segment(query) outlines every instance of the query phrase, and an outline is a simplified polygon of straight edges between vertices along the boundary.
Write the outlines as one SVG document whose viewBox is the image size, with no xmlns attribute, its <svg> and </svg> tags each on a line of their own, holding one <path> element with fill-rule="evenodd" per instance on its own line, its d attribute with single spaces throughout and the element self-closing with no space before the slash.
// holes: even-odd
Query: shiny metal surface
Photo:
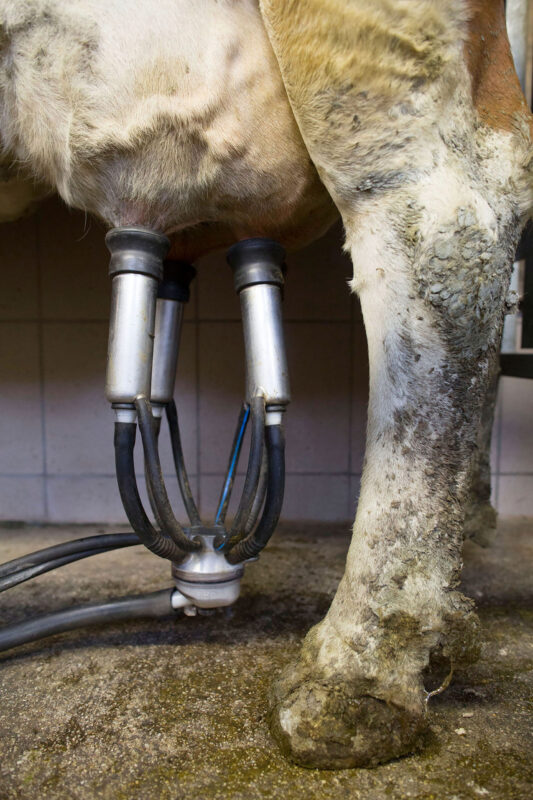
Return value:
<svg viewBox="0 0 533 800">
<path fill-rule="evenodd" d="M 172 565 L 172 573 L 177 589 L 190 603 L 199 608 L 217 608 L 232 605 L 238 598 L 240 591 L 240 585 L 244 570 L 243 564 L 232 565 L 228 563 L 222 552 L 214 550 L 213 545 L 215 536 L 222 531 L 222 527 L 212 529 L 200 528 L 191 528 L 187 533 L 198 537 L 202 542 L 203 546 L 201 550 L 188 554 L 182 562 Z"/>
<path fill-rule="evenodd" d="M 216 534 L 224 531 L 223 527 L 218 527 L 211 533 L 198 534 L 198 530 L 211 530 L 206 528 L 198 529 L 192 528 L 187 530 L 188 534 L 201 540 L 202 544 L 202 549 L 187 554 L 184 560 L 177 564 L 172 564 L 172 573 L 174 578 L 185 580 L 189 582 L 221 582 L 242 577 L 244 570 L 242 564 L 233 565 L 228 563 L 223 553 L 214 549 L 213 544 Z"/>
<path fill-rule="evenodd" d="M 191 601 L 177 590 L 173 590 L 171 597 L 171 607 L 176 610 L 177 609 L 182 608 L 184 609 L 191 605 Z"/>
<path fill-rule="evenodd" d="M 176 586 L 178 591 L 186 600 L 182 603 L 185 608 L 189 604 L 201 609 L 220 608 L 232 605 L 239 598 L 241 578 L 226 581 L 217 583 L 213 582 L 188 582 L 180 579 L 176 579 Z"/>
<path fill-rule="evenodd" d="M 266 404 L 285 406 L 290 402 L 290 389 L 282 323 L 281 302 L 281 292 L 279 287 L 271 284 L 256 284 L 241 290 L 239 295 L 241 303 L 246 357 L 246 369 L 247 379 L 246 396 L 248 401 L 258 394 L 264 395 Z"/>
<path fill-rule="evenodd" d="M 113 279 L 106 382 L 106 398 L 113 403 L 130 403 L 139 395 L 150 396 L 157 285 L 157 280 L 147 275 L 133 272 L 117 274 Z"/>
<path fill-rule="evenodd" d="M 184 303 L 174 300 L 158 298 L 156 305 L 155 330 L 151 385 L 151 402 L 165 404 L 173 398 L 179 349 L 179 345 L 184 307 Z"/>
</svg>

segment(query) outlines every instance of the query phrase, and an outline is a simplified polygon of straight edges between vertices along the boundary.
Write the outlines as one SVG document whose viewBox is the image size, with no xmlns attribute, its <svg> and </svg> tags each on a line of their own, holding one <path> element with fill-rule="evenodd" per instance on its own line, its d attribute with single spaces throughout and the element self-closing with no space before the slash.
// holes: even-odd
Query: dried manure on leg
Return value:
<svg viewBox="0 0 533 800">
<path fill-rule="evenodd" d="M 458 592 L 464 532 L 480 514 L 492 524 L 487 487 L 487 420 L 513 256 L 520 230 L 532 206 L 531 140 L 528 114 L 519 98 L 507 108 L 506 126 L 495 127 L 475 104 L 480 88 L 498 59 L 483 59 L 474 81 L 467 53 L 490 38 L 474 39 L 470 27 L 472 14 L 466 1 L 372 2 L 365 0 L 300 3 L 263 0 L 262 8 L 295 115 L 314 163 L 342 214 L 354 269 L 353 287 L 361 301 L 369 348 L 370 390 L 366 452 L 359 504 L 344 576 L 325 619 L 306 636 L 298 662 L 286 668 L 271 694 L 271 728 L 282 749 L 300 765 L 327 767 L 371 766 L 414 750 L 426 723 L 428 693 L 424 685 L 429 667 L 441 665 L 443 678 L 477 659 L 481 637 L 473 602 Z M 507 71 L 511 94 L 516 90 L 514 74 Z"/>
</svg>

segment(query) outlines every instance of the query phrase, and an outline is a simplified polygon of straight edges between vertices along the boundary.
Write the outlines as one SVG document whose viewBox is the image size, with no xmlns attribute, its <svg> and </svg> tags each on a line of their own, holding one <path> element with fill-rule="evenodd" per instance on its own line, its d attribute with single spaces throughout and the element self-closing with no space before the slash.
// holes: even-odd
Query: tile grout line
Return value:
<svg viewBox="0 0 533 800">
<path fill-rule="evenodd" d="M 529 477 L 533 476 L 533 472 L 529 471 L 518 471 L 516 472 L 506 471 L 494 473 L 499 477 L 513 477 L 524 476 Z"/>
<path fill-rule="evenodd" d="M 46 435 L 45 377 L 44 329 L 43 324 L 43 281 L 41 257 L 41 236 L 40 219 L 40 213 L 35 215 L 35 244 L 37 267 L 37 291 L 38 313 L 37 331 L 38 335 L 39 369 L 39 389 L 41 424 L 41 438 L 43 473 L 43 508 L 45 521 L 49 521 L 49 509 L 48 482 L 47 478 L 48 470 Z"/>
<path fill-rule="evenodd" d="M 75 473 L 71 472 L 59 473 L 48 472 L 47 475 L 47 480 L 62 480 L 75 479 L 79 480 L 100 479 L 115 479 L 115 473 Z M 286 472 L 287 477 L 314 478 L 340 478 L 361 477 L 361 473 L 357 472 L 352 473 L 344 472 L 310 472 L 294 470 L 290 470 Z M 0 479 L 16 478 L 17 479 L 33 479 L 43 477 L 42 473 L 12 473 L 0 472 Z M 223 479 L 225 476 L 225 472 L 213 471 L 203 472 L 201 477 Z M 175 478 L 175 474 L 172 470 L 168 472 L 163 471 L 164 478 Z M 235 476 L 244 478 L 246 474 L 246 470 L 238 470 Z M 201 478 L 198 473 L 189 472 L 189 477 L 196 479 Z M 144 473 L 141 471 L 136 471 L 136 478 L 144 479 Z M 513 473 L 510 475 L 533 476 L 533 473 Z"/>
</svg>

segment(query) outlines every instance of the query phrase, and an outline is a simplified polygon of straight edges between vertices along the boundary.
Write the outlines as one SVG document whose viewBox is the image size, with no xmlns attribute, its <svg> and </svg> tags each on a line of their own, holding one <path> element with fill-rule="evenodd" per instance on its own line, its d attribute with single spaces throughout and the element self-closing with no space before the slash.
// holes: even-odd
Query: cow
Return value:
<svg viewBox="0 0 533 800">
<path fill-rule="evenodd" d="M 450 673 L 475 661 L 479 651 L 479 626 L 473 603 L 458 591 L 464 531 L 482 538 L 494 524 L 489 482 L 488 454 L 500 340 L 512 262 L 519 234 L 533 207 L 532 118 L 520 89 L 507 43 L 503 0 L 209 0 L 1 0 L 0 116 L 2 213 L 7 219 L 54 189 L 69 204 L 98 216 L 107 226 L 140 225 L 169 235 L 174 258 L 193 260 L 205 252 L 252 236 L 268 236 L 293 249 L 320 235 L 340 213 L 353 266 L 352 288 L 360 298 L 368 340 L 370 380 L 367 444 L 360 496 L 345 572 L 326 617 L 307 634 L 297 662 L 287 668 L 271 689 L 270 728 L 285 753 L 301 765 L 327 768 L 370 766 L 413 751 L 424 729 L 429 694 L 424 687 L 424 670 L 441 662 Z"/>
</svg>

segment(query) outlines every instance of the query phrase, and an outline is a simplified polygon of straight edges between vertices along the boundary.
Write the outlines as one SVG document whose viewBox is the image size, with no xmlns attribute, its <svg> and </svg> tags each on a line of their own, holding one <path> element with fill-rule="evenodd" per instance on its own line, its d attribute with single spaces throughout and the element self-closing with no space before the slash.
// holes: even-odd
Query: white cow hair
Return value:
<svg viewBox="0 0 533 800">
<path fill-rule="evenodd" d="M 108 225 L 141 224 L 169 233 L 200 223 L 231 222 L 238 238 L 262 232 L 259 227 L 296 226 L 298 215 L 308 217 L 329 207 L 326 226 L 334 219 L 329 198 L 320 183 L 301 140 L 257 6 L 253 0 L 158 0 L 156 14 L 153 3 L 131 0 L 1 0 L 0 5 L 0 140 L 5 155 L 28 167 L 34 178 L 55 187 L 66 203 L 101 216 Z"/>
</svg>

